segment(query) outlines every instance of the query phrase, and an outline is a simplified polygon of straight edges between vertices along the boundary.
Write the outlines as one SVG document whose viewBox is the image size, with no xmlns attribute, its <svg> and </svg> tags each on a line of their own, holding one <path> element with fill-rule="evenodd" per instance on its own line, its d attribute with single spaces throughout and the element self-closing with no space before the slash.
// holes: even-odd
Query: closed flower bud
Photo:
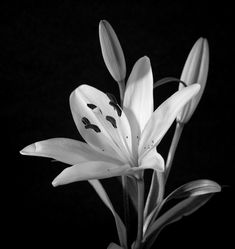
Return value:
<svg viewBox="0 0 235 249">
<path fill-rule="evenodd" d="M 120 44 L 116 34 L 111 26 L 107 21 L 103 20 L 99 22 L 99 36 L 101 47 L 102 53 L 104 60 L 105 63 L 110 73 L 115 80 L 120 83 L 124 81 L 126 74 L 126 65 L 124 55 Z"/>
<path fill-rule="evenodd" d="M 188 85 L 194 84 L 195 83 L 199 83 L 201 87 L 201 88 L 198 94 L 194 96 L 190 102 L 184 106 L 182 110 L 179 113 L 177 117 L 177 121 L 181 123 L 187 123 L 191 117 L 195 110 L 203 94 L 207 79 L 209 64 L 209 49 L 207 40 L 204 38 L 199 38 L 195 44 L 194 45 L 189 54 L 183 69 L 183 71 L 180 79 Z M 184 87 L 181 83 L 180 83 L 179 88 L 180 89 Z"/>
</svg>

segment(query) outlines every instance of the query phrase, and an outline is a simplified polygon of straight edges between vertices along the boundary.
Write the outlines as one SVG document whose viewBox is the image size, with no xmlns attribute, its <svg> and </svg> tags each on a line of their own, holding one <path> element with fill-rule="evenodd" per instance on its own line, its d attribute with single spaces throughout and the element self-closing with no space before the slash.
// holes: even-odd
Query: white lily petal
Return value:
<svg viewBox="0 0 235 249">
<path fill-rule="evenodd" d="M 157 149 L 152 149 L 140 160 L 139 161 L 140 168 L 148 169 L 152 169 L 161 172 L 163 172 L 165 168 L 165 163 L 163 157 L 155 150 Z"/>
<path fill-rule="evenodd" d="M 102 161 L 94 161 L 92 162 L 86 162 L 69 167 L 65 168 L 53 181 L 52 184 L 53 186 L 57 186 L 79 181 L 97 179 L 101 179 L 124 175 L 127 173 L 130 168 L 129 164 L 123 165 L 118 165 Z"/>
<path fill-rule="evenodd" d="M 76 140 L 65 138 L 53 138 L 51 139 L 45 140 L 34 143 L 24 148 L 24 149 L 19 152 L 24 155 L 35 156 L 45 157 L 52 158 L 65 163 L 72 165 L 84 162 L 91 161 L 105 161 L 118 164 L 121 164 L 121 161 L 113 157 L 109 154 L 105 154 L 104 152 L 96 150 L 87 144 Z"/>
<path fill-rule="evenodd" d="M 125 111 L 127 108 L 127 113 L 131 112 L 132 116 L 129 121 L 132 120 L 131 126 L 138 124 L 139 126 L 140 132 L 142 131 L 147 122 L 151 116 L 153 111 L 153 78 L 151 66 L 149 58 L 146 55 L 137 61 L 134 66 L 127 82 L 126 88 L 125 92 L 123 105 Z"/>
<path fill-rule="evenodd" d="M 101 110 L 102 114 L 105 118 L 109 117 L 114 118 L 118 128 L 119 135 L 123 138 L 125 137 L 125 144 L 131 151 L 131 132 L 130 128 L 129 123 L 125 114 L 118 106 L 113 103 L 107 95 L 95 88 L 87 85 L 81 85 L 71 94 L 70 101 L 71 110 L 73 115 L 74 120 L 80 133 L 86 141 L 89 144 L 99 148 L 102 148 L 112 154 L 116 152 L 117 154 L 117 147 L 103 125 L 92 110 L 92 109 L 97 107 Z M 81 120 L 83 117 L 87 118 L 91 124 L 95 125 L 99 128 L 100 132 L 96 132 L 91 129 L 85 129 L 85 127 Z"/>
<path fill-rule="evenodd" d="M 200 84 L 194 84 L 185 88 L 180 90 L 175 93 L 165 101 L 157 108 L 153 114 L 145 127 L 142 135 L 140 140 L 139 149 L 139 155 L 143 156 L 151 149 L 156 147 L 159 143 L 175 119 L 179 111 L 191 98 L 197 94 L 200 89 Z"/>
</svg>

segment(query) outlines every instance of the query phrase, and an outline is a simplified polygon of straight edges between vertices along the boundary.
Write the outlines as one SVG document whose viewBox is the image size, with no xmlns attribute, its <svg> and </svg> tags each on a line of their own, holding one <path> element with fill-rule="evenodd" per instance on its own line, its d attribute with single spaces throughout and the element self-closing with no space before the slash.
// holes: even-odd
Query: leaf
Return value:
<svg viewBox="0 0 235 249">
<path fill-rule="evenodd" d="M 144 227 L 144 232 L 146 232 L 150 224 L 154 221 L 162 207 L 166 204 L 165 203 L 172 199 L 175 199 L 189 197 L 198 196 L 213 193 L 220 192 L 221 188 L 219 184 L 215 182 L 210 180 L 203 179 L 201 180 L 196 180 L 185 184 L 176 189 L 163 200 L 160 205 L 157 205 L 153 210 L 147 217 L 145 220 Z"/>
<path fill-rule="evenodd" d="M 198 196 L 193 196 L 186 199 L 182 201 L 170 209 L 157 219 L 153 224 L 147 231 L 145 235 L 143 240 L 145 241 L 151 237 L 149 236 L 153 236 L 150 241 L 157 239 L 156 238 L 162 229 L 166 226 L 181 219 L 184 216 L 190 215 L 191 214 L 197 210 L 202 206 L 212 197 L 213 193 L 209 193 L 211 194 L 207 194 Z"/>
<path fill-rule="evenodd" d="M 118 214 L 116 212 L 105 190 L 101 184 L 99 180 L 89 180 L 89 182 L 95 190 L 101 199 L 104 203 L 110 210 L 112 213 L 114 217 L 117 229 L 119 240 L 122 247 L 127 248 L 127 239 L 126 230 L 125 226 L 122 221 Z"/>
<path fill-rule="evenodd" d="M 184 198 L 190 196 L 196 196 L 211 193 L 220 192 L 221 190 L 221 188 L 219 184 L 213 181 L 205 179 L 200 179 L 202 180 L 198 180 L 192 181 L 181 186 L 175 190 L 166 198 L 168 202 L 170 199 L 177 198 Z"/>
<path fill-rule="evenodd" d="M 146 204 L 144 210 L 144 217 L 146 218 L 153 210 L 158 204 L 163 196 L 164 188 L 163 178 L 163 174 L 159 173 L 160 172 L 153 171 L 151 184 L 150 187 L 146 202 Z"/>
<path fill-rule="evenodd" d="M 126 177 L 126 188 L 125 190 L 127 191 L 128 195 L 130 198 L 132 202 L 134 208 L 137 212 L 138 204 L 138 194 L 136 180 L 134 178 L 130 177 Z M 119 182 L 122 184 L 122 180 L 121 177 L 118 177 Z"/>
<path fill-rule="evenodd" d="M 138 194 L 136 180 L 130 177 L 127 177 L 127 189 L 126 189 L 136 211 L 137 211 L 138 207 Z"/>
<path fill-rule="evenodd" d="M 112 242 L 113 243 L 110 243 L 107 249 L 123 249 L 123 247 L 121 247 L 118 245 Z"/>
</svg>

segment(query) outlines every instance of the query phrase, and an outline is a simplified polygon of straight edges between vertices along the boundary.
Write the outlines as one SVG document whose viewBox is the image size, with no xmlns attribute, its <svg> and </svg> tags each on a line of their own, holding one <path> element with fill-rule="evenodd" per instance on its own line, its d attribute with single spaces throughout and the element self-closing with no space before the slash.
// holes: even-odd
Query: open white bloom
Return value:
<svg viewBox="0 0 235 249">
<path fill-rule="evenodd" d="M 164 170 L 164 161 L 161 155 L 156 151 L 156 147 L 175 119 L 180 109 L 199 91 L 200 87 L 197 83 L 179 91 L 174 94 L 164 102 L 153 112 L 153 77 L 150 62 L 147 57 L 143 57 L 136 62 L 127 83 L 124 97 L 123 110 L 117 103 L 115 99 L 112 95 L 104 93 L 95 88 L 88 85 L 81 85 L 70 95 L 70 104 L 73 117 L 79 132 L 86 142 L 82 142 L 66 138 L 55 138 L 37 142 L 26 147 L 20 153 L 25 155 L 49 157 L 68 164 L 73 165 L 63 170 L 54 180 L 52 184 L 55 186 L 83 180 L 99 179 L 123 175 L 137 175 L 139 171 L 149 168 L 160 171 Z"/>
</svg>

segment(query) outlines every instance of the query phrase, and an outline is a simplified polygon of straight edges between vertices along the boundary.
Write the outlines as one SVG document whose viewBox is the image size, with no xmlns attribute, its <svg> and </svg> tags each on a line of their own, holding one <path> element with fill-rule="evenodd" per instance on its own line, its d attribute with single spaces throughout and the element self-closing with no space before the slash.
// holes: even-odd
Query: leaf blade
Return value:
<svg viewBox="0 0 235 249">
<path fill-rule="evenodd" d="M 144 225 L 144 233 L 147 232 L 149 226 L 153 223 L 162 207 L 164 206 L 166 202 L 170 201 L 171 199 L 175 199 L 189 197 L 204 195 L 219 192 L 221 191 L 221 186 L 217 183 L 213 181 L 205 179 L 202 179 L 198 180 L 192 181 L 181 186 L 175 190 L 170 194 L 158 205 L 152 210 L 150 214 L 146 217 Z"/>
<path fill-rule="evenodd" d="M 89 182 L 104 203 L 109 209 L 112 213 L 114 217 L 118 234 L 119 240 L 122 247 L 126 248 L 127 246 L 127 241 L 126 230 L 125 226 L 122 221 L 118 214 L 116 212 L 105 190 L 101 184 L 99 180 L 89 180 Z"/>
<path fill-rule="evenodd" d="M 163 214 L 163 215 L 159 217 L 147 231 L 144 237 L 144 240 L 146 240 L 152 235 L 156 238 L 162 229 L 166 226 L 181 219 L 182 218 L 191 214 L 197 210 L 205 204 L 213 195 L 213 193 L 209 193 L 211 194 L 207 194 L 198 196 L 193 196 L 186 199 L 182 201 Z"/>
</svg>

